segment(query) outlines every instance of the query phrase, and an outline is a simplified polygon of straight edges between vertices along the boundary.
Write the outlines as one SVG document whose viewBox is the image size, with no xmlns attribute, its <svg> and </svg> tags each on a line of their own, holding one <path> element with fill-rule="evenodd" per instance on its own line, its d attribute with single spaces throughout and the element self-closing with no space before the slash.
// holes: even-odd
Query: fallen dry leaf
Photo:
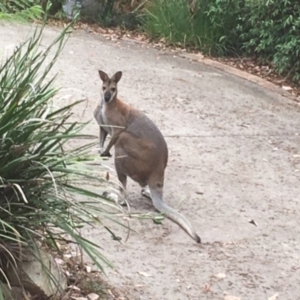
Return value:
<svg viewBox="0 0 300 300">
<path fill-rule="evenodd" d="M 276 293 L 274 295 L 268 298 L 268 300 L 277 300 L 279 295 L 280 294 Z"/>
<path fill-rule="evenodd" d="M 204 292 L 206 293 L 210 292 L 210 285 L 208 284 L 206 284 L 204 288 Z"/>
<path fill-rule="evenodd" d="M 257 226 L 259 225 L 253 220 L 250 220 L 249 223 L 254 225 Z"/>
<path fill-rule="evenodd" d="M 74 285 L 70 285 L 69 287 L 68 285 L 68 289 L 79 291 L 80 291 L 80 288 Z"/>
<path fill-rule="evenodd" d="M 282 89 L 286 91 L 290 91 L 294 89 L 293 88 L 289 86 L 282 86 Z"/>
<path fill-rule="evenodd" d="M 88 300 L 95 300 L 99 299 L 99 295 L 98 295 L 94 293 L 91 293 L 87 295 Z"/>
<path fill-rule="evenodd" d="M 146 277 L 151 277 L 152 275 L 145 272 L 139 271 L 138 273 L 143 276 Z"/>
<path fill-rule="evenodd" d="M 60 265 L 63 265 L 64 263 L 64 261 L 63 260 L 59 258 L 55 258 L 56 263 Z"/>
<path fill-rule="evenodd" d="M 228 295 L 224 297 L 224 300 L 241 300 L 241 298 L 239 297 L 234 296 L 230 295 Z"/>
</svg>

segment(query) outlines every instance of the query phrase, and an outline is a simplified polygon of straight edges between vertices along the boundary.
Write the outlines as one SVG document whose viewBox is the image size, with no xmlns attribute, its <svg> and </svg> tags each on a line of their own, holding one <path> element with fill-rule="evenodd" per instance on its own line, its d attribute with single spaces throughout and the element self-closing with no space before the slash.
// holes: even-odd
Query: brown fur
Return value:
<svg viewBox="0 0 300 300">
<path fill-rule="evenodd" d="M 101 154 L 101 156 L 110 156 L 110 150 L 114 145 L 115 149 L 115 166 L 118 177 L 122 185 L 121 192 L 125 198 L 126 183 L 128 176 L 135 181 L 144 189 L 149 186 L 151 198 L 155 208 L 183 227 L 196 242 L 202 242 L 187 219 L 182 215 L 163 202 L 163 194 L 164 174 L 168 159 L 168 148 L 163 136 L 155 124 L 144 114 L 117 98 L 117 84 L 123 74 L 119 71 L 110 78 L 105 72 L 99 71 L 100 78 L 103 82 L 103 98 L 95 110 L 94 115 L 100 127 L 100 148 L 103 148 L 107 133 L 112 137 L 106 149 Z"/>
</svg>

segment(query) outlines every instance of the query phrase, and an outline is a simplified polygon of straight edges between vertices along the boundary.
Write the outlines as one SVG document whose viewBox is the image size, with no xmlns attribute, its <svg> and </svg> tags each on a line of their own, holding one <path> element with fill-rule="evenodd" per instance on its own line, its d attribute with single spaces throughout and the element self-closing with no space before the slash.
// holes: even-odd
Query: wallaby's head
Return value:
<svg viewBox="0 0 300 300">
<path fill-rule="evenodd" d="M 100 70 L 98 72 L 101 79 L 103 83 L 102 87 L 103 91 L 104 101 L 107 103 L 117 98 L 117 84 L 121 78 L 122 76 L 122 72 L 120 71 L 116 72 L 110 79 L 109 77 L 106 73 Z"/>
</svg>

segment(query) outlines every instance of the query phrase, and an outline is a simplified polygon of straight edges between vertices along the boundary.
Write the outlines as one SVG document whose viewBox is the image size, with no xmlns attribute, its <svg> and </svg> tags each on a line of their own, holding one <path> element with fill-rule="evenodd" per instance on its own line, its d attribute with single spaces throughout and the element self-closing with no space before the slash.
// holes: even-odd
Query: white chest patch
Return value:
<svg viewBox="0 0 300 300">
<path fill-rule="evenodd" d="M 106 110 L 106 106 L 104 105 L 102 105 L 101 108 L 101 117 L 104 124 L 107 124 L 107 120 L 105 114 Z"/>
<path fill-rule="evenodd" d="M 101 109 L 101 114 L 102 124 L 107 126 L 102 127 L 106 130 L 104 131 L 107 131 L 111 136 L 111 131 L 112 131 L 111 127 L 107 125 L 110 125 L 106 117 L 106 105 L 102 104 Z"/>
</svg>

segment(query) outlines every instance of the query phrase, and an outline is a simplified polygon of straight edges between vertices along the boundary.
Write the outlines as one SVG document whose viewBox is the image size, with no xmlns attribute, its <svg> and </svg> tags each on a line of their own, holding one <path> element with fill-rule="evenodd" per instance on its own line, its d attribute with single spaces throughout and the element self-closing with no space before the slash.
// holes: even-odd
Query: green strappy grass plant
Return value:
<svg viewBox="0 0 300 300">
<path fill-rule="evenodd" d="M 86 252 L 98 267 L 103 271 L 103 264 L 111 266 L 110 262 L 101 254 L 97 245 L 83 237 L 78 230 L 86 224 L 98 223 L 101 227 L 103 218 L 109 218 L 120 224 L 115 216 L 116 211 L 121 218 L 123 212 L 115 203 L 101 196 L 101 189 L 108 185 L 103 168 L 96 164 L 96 158 L 91 155 L 91 147 L 95 146 L 96 137 L 81 134 L 81 130 L 86 124 L 69 119 L 81 100 L 66 106 L 61 105 L 57 96 L 59 90 L 53 86 L 56 77 L 51 77 L 49 73 L 62 50 L 68 35 L 70 27 L 68 25 L 44 52 L 39 47 L 43 32 L 43 28 L 35 30 L 33 36 L 16 48 L 11 56 L 2 59 L 3 63 L 0 67 L 0 278 L 6 278 L 4 268 L 8 262 L 16 266 L 20 253 L 25 249 L 36 248 L 38 244 L 48 241 L 48 245 L 55 246 L 55 240 L 67 236 Z M 77 143 L 82 145 L 74 148 L 70 146 Z M 113 235 L 110 229 L 105 226 L 109 233 Z"/>
</svg>

